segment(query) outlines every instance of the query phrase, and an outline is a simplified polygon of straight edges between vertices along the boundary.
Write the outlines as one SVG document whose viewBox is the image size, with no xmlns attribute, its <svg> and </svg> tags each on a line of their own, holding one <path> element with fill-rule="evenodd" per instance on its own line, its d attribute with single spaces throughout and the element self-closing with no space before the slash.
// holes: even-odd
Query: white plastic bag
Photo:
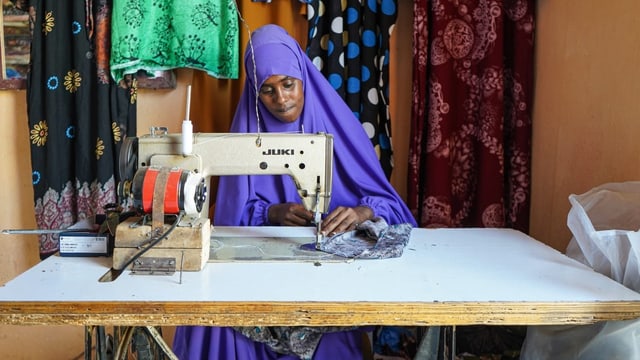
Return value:
<svg viewBox="0 0 640 360">
<path fill-rule="evenodd" d="M 582 262 L 595 270 L 636 291 L 640 291 L 640 190 L 640 182 L 606 183 L 580 195 L 569 195 L 571 206 L 568 216 L 567 223 L 573 235 L 566 252 L 568 256 Z M 544 326 L 532 326 L 528 328 L 520 359 L 525 360 L 556 359 L 640 359 L 640 319 L 627 321 L 608 321 L 590 325 Z"/>
<path fill-rule="evenodd" d="M 640 225 L 640 182 L 625 182 L 621 183 L 610 183 L 599 186 L 581 195 L 572 195 L 568 197 L 572 206 L 568 216 L 567 224 L 573 235 L 567 250 L 567 255 L 584 263 L 599 272 L 636 291 L 640 291 L 640 277 L 639 246 L 638 240 Z"/>
<path fill-rule="evenodd" d="M 586 325 L 540 326 L 531 326 L 527 328 L 527 332 L 519 359 L 524 360 L 628 360 L 639 359 L 640 351 L 640 325 L 636 319 L 626 321 L 609 321 Z"/>
</svg>

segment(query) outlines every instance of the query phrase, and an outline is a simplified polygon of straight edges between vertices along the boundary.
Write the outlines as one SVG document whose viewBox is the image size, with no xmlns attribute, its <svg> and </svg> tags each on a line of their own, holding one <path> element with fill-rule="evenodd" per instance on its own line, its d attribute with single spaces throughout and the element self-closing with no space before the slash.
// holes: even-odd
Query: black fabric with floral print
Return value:
<svg viewBox="0 0 640 360">
<path fill-rule="evenodd" d="M 135 136 L 136 87 L 135 80 L 122 81 L 118 87 L 109 76 L 110 22 L 111 0 L 61 1 L 33 0 L 28 2 L 33 28 L 30 71 L 27 82 L 27 98 L 34 198 L 37 226 L 42 229 L 66 228 L 78 221 L 103 212 L 103 205 L 116 202 L 118 152 L 125 136 Z M 56 252 L 59 246 L 57 237 L 43 234 L 40 240 L 40 254 L 43 258 Z"/>
</svg>

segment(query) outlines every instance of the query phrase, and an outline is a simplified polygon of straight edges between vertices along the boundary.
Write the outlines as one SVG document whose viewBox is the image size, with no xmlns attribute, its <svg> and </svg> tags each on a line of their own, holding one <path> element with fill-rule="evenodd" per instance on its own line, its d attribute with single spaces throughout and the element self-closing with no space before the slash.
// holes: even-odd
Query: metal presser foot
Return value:
<svg viewBox="0 0 640 360">
<path fill-rule="evenodd" d="M 307 243 L 300 246 L 300 249 L 308 251 L 321 251 L 321 244 L 322 244 L 324 240 L 324 236 L 322 233 L 321 220 L 316 220 L 318 221 L 314 221 L 316 226 L 316 232 L 315 241 L 311 243 Z M 317 216 L 316 219 L 318 218 Z"/>
<path fill-rule="evenodd" d="M 322 233 L 321 225 L 321 221 L 320 221 L 316 223 L 316 236 L 315 249 L 317 250 L 321 250 L 321 245 L 324 239 L 324 235 Z"/>
<path fill-rule="evenodd" d="M 317 250 L 321 250 L 321 244 L 324 240 L 324 236 L 322 232 L 322 216 L 320 212 L 316 209 L 314 217 L 314 222 L 316 226 L 316 236 L 315 249 Z"/>
</svg>

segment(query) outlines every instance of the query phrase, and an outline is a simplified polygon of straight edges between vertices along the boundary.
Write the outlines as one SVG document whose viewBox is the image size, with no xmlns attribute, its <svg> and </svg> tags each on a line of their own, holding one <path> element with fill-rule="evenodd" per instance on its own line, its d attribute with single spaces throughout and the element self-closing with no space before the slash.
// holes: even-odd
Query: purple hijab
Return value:
<svg viewBox="0 0 640 360">
<path fill-rule="evenodd" d="M 386 178 L 373 147 L 360 122 L 321 73 L 316 68 L 295 40 L 281 26 L 267 25 L 253 31 L 252 44 L 248 45 L 245 54 L 246 80 L 230 131 L 243 133 L 268 132 L 302 132 L 312 134 L 323 132 L 334 135 L 334 162 L 332 195 L 329 212 L 339 206 L 355 207 L 361 205 L 369 206 L 376 216 L 382 217 L 390 224 L 409 223 L 416 227 L 416 222 L 405 204 Z M 267 213 L 270 205 L 291 202 L 301 203 L 295 184 L 289 176 L 224 176 L 220 178 L 213 225 L 242 226 L 269 225 Z M 304 108 L 298 121 L 285 123 L 278 120 L 258 101 L 260 130 L 256 113 L 256 91 L 266 79 L 274 75 L 286 75 L 302 80 L 305 99 Z M 257 87 L 254 81 L 254 69 L 257 82 Z"/>
</svg>

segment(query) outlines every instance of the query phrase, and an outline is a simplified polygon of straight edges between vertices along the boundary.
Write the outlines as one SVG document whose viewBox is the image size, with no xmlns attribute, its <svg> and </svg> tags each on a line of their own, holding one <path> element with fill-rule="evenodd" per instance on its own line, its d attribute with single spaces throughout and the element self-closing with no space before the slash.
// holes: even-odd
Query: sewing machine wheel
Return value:
<svg viewBox="0 0 640 360">
<path fill-rule="evenodd" d="M 119 154 L 119 181 L 123 182 L 127 180 L 132 180 L 136 172 L 137 168 L 137 161 L 138 139 L 137 137 L 125 137 L 121 148 Z"/>
</svg>

